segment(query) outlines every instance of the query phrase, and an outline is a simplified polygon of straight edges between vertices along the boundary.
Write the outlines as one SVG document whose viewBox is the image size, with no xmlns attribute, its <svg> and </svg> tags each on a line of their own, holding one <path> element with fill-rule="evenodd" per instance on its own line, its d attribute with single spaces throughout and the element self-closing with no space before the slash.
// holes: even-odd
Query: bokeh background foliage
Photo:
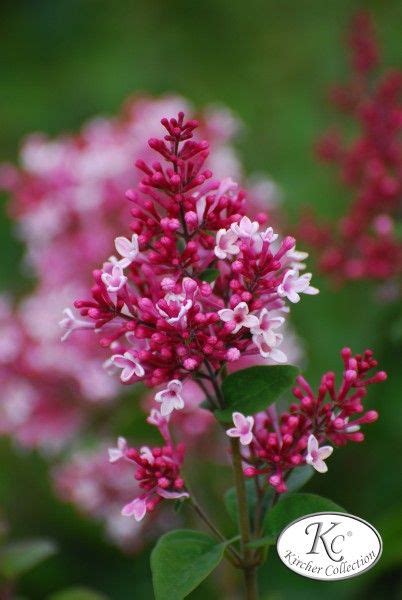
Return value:
<svg viewBox="0 0 402 600">
<path fill-rule="evenodd" d="M 0 10 L 0 160 L 15 160 L 20 138 L 35 129 L 52 134 L 77 129 L 84 120 L 97 113 L 114 114 L 125 97 L 138 90 L 156 94 L 175 91 L 192 100 L 195 106 L 221 102 L 232 108 L 246 124 L 238 148 L 247 169 L 269 174 L 281 185 L 290 223 L 295 223 L 304 205 L 313 204 L 318 213 L 336 218 L 348 197 L 329 171 L 315 165 L 310 149 L 314 137 L 331 122 L 333 116 L 323 100 L 326 85 L 346 74 L 346 63 L 339 43 L 348 20 L 357 7 L 372 9 L 384 50 L 385 64 L 401 66 L 400 24 L 402 20 L 402 3 L 398 0 L 364 2 L 304 0 L 205 0 L 201 3 L 188 0 L 117 0 L 113 2 L 90 0 L 3 0 Z M 371 287 L 364 284 L 334 291 L 325 281 L 319 281 L 321 295 L 294 308 L 294 324 L 305 341 L 308 360 L 306 372 L 313 382 L 325 370 L 338 367 L 338 350 L 347 343 L 357 352 L 372 345 L 390 376 L 378 392 L 372 389 L 368 402 L 380 410 L 380 421 L 368 429 L 366 443 L 339 450 L 332 459 L 329 476 L 313 478 L 307 489 L 329 497 L 377 526 L 384 536 L 384 558 L 373 571 L 356 579 L 331 584 L 307 580 L 291 573 L 275 557 L 275 550 L 260 574 L 264 600 L 319 598 L 324 592 L 327 598 L 402 597 L 402 586 L 398 573 L 402 558 L 401 478 L 398 463 L 402 452 L 401 343 L 396 332 L 397 309 L 375 303 Z M 59 553 L 23 578 L 20 590 L 32 600 L 41 599 L 67 585 L 89 585 L 115 600 L 152 598 L 147 552 L 133 559 L 122 555 L 104 540 L 98 527 L 77 516 L 73 509 L 55 502 L 47 482 L 45 465 L 39 456 L 15 451 L 7 441 L 0 441 L 0 500 L 15 537 L 41 534 L 58 540 Z M 13 237 L 2 199 L 0 229 L 0 289 L 19 293 L 30 284 L 17 272 L 22 250 Z M 212 577 L 191 598 L 219 598 Z"/>
</svg>

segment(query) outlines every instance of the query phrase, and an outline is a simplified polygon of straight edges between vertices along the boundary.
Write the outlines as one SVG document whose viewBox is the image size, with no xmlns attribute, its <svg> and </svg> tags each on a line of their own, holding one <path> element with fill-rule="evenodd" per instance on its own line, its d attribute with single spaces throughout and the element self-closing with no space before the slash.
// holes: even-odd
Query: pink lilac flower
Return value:
<svg viewBox="0 0 402 600">
<path fill-rule="evenodd" d="M 251 333 L 254 335 L 260 335 L 263 337 L 267 344 L 275 345 L 276 337 L 276 333 L 272 331 L 282 326 L 285 321 L 284 317 L 279 316 L 274 313 L 271 313 L 264 307 L 258 317 L 259 321 L 257 325 L 251 328 Z"/>
<path fill-rule="evenodd" d="M 310 273 L 306 273 L 300 276 L 297 270 L 289 270 L 285 275 L 282 282 L 278 288 L 278 294 L 282 297 L 287 297 L 290 302 L 295 303 L 300 302 L 300 293 L 314 295 L 318 293 L 318 289 L 310 286 L 310 281 L 312 276 Z"/>
<path fill-rule="evenodd" d="M 402 243 L 397 231 L 401 213 L 402 161 L 401 129 L 402 125 L 402 71 L 394 70 L 377 74 L 375 70 L 379 62 L 379 54 L 372 21 L 368 13 L 359 11 L 353 19 L 348 40 L 352 73 L 348 82 L 333 88 L 330 95 L 331 102 L 340 112 L 345 113 L 354 121 L 356 134 L 351 138 L 349 129 L 344 135 L 334 126 L 320 138 L 316 145 L 316 155 L 321 162 L 334 164 L 338 170 L 341 182 L 351 192 L 350 201 L 335 226 L 318 219 L 312 212 L 305 211 L 298 234 L 316 250 L 319 268 L 337 284 L 364 279 L 383 281 L 389 286 L 393 282 L 400 294 L 402 266 Z"/>
<path fill-rule="evenodd" d="M 70 335 L 74 331 L 78 329 L 93 329 L 94 325 L 82 319 L 78 319 L 77 317 L 70 308 L 66 308 L 62 311 L 64 316 L 59 322 L 59 326 L 66 332 L 61 336 L 61 341 L 65 341 Z"/>
<path fill-rule="evenodd" d="M 254 423 L 254 418 L 251 416 L 245 416 L 239 412 L 234 412 L 232 416 L 235 427 L 227 430 L 226 433 L 229 437 L 234 437 L 239 438 L 240 443 L 245 446 L 249 445 L 253 439 L 253 435 L 252 431 Z"/>
<path fill-rule="evenodd" d="M 138 242 L 138 236 L 133 233 L 131 241 L 126 238 L 122 236 L 115 238 L 115 248 L 122 258 L 118 261 L 121 268 L 125 268 L 131 264 L 136 257 L 138 253 L 139 249 Z"/>
<path fill-rule="evenodd" d="M 323 473 L 327 472 L 328 468 L 324 461 L 331 455 L 333 451 L 333 447 L 329 446 L 323 446 L 319 447 L 318 440 L 312 433 L 309 437 L 307 447 L 306 463 L 314 467 L 318 472 Z"/>
<path fill-rule="evenodd" d="M 130 228 L 138 237 L 138 253 L 125 270 L 127 281 L 121 289 L 109 293 L 102 270 L 95 270 L 91 299 L 77 300 L 75 305 L 83 317 L 95 323 L 102 347 L 109 347 L 123 357 L 127 351 L 134 354 L 145 373 L 139 377 L 148 387 L 157 387 L 173 381 L 183 382 L 187 379 L 205 380 L 205 393 L 212 396 L 214 380 L 224 363 L 237 361 L 244 354 L 254 354 L 284 362 L 287 357 L 276 348 L 282 342 L 282 333 L 269 331 L 269 322 L 279 327 L 277 311 L 288 312 L 286 300 L 301 292 L 313 294 L 318 291 L 310 286 L 310 274 L 299 276 L 300 264 L 296 270 L 290 266 L 299 258 L 295 254 L 295 239 L 289 236 L 280 240 L 270 227 L 260 230 L 261 224 L 266 224 L 266 217 L 259 213 L 254 221 L 245 216 L 246 202 L 245 193 L 230 180 L 214 180 L 212 172 L 204 166 L 209 153 L 208 142 L 193 139 L 198 124 L 195 120 L 186 121 L 182 112 L 178 117 L 161 121 L 165 131 L 165 138 L 150 138 L 149 145 L 161 159 L 149 165 L 142 159 L 135 164 L 144 175 L 137 189 L 128 191 L 126 195 L 133 207 Z M 212 273 L 214 281 L 205 281 L 204 273 Z M 264 308 L 269 314 L 267 319 L 259 320 Z M 125 382 L 138 379 L 124 376 Z M 158 392 L 158 399 L 164 397 L 165 392 Z M 132 347 L 125 345 L 128 337 Z"/>
<path fill-rule="evenodd" d="M 128 503 L 135 493 L 141 494 L 140 486 L 132 477 L 132 465 L 130 461 L 122 460 L 109 464 L 105 459 L 107 443 L 97 444 L 96 449 L 76 451 L 53 469 L 51 474 L 54 488 L 58 496 L 62 501 L 71 503 L 77 510 L 88 518 L 103 524 L 107 537 L 125 551 L 131 553 L 140 551 L 149 543 L 153 541 L 162 533 L 175 526 L 179 525 L 176 515 L 171 514 L 162 507 L 158 512 L 150 513 L 145 527 L 143 522 L 138 522 L 133 519 L 126 519 L 121 514 L 121 507 Z"/>
<path fill-rule="evenodd" d="M 272 331 L 272 335 L 269 339 L 264 331 L 261 333 L 254 333 L 252 339 L 254 344 L 258 349 L 261 356 L 265 359 L 270 359 L 278 363 L 286 363 L 288 359 L 286 354 L 281 350 L 276 347 L 281 344 L 283 339 L 283 335 Z"/>
<path fill-rule="evenodd" d="M 166 446 L 150 448 L 146 446 L 136 449 L 127 447 L 119 441 L 117 449 L 112 449 L 112 453 L 108 454 L 114 463 L 117 452 L 121 450 L 122 456 L 117 457 L 130 462 L 135 468 L 135 478 L 139 485 L 142 493 L 123 506 L 121 514 L 127 517 L 133 516 L 136 521 L 141 521 L 148 512 L 152 512 L 163 499 L 184 499 L 189 497 L 182 478 L 180 472 L 184 456 L 184 444 L 174 445 L 167 424 L 167 419 L 155 410 L 150 416 L 148 422 L 157 426 L 165 440 Z"/>
<path fill-rule="evenodd" d="M 144 374 L 144 370 L 140 363 L 136 359 L 130 351 L 128 351 L 123 354 L 125 355 L 116 354 L 111 357 L 111 361 L 114 365 L 120 369 L 122 369 L 120 377 L 122 382 L 125 383 L 129 382 L 135 378 L 141 378 Z"/>
<path fill-rule="evenodd" d="M 378 413 L 373 410 L 364 411 L 363 400 L 367 393 L 367 386 L 386 380 L 386 374 L 382 371 L 369 374 L 378 365 L 371 350 L 366 350 L 363 354 L 353 356 L 350 348 L 344 348 L 341 353 L 344 364 L 344 371 L 339 388 L 335 384 L 335 375 L 332 371 L 324 374 L 316 394 L 309 384 L 302 376 L 298 376 L 296 387 L 292 390 L 297 402 L 290 405 L 289 409 L 279 414 L 274 405 L 254 417 L 253 437 L 243 458 L 247 466 L 243 472 L 248 476 L 264 475 L 271 486 L 279 493 L 287 492 L 286 480 L 292 469 L 303 464 L 311 464 L 317 471 L 326 472 L 326 466 L 323 461 L 332 453 L 332 447 L 324 444 L 327 440 L 334 446 L 341 446 L 351 441 L 360 443 L 365 439 L 360 425 L 374 422 L 378 417 Z"/>
<path fill-rule="evenodd" d="M 216 241 L 216 245 L 214 251 L 216 256 L 221 259 L 224 259 L 232 255 L 237 255 L 240 251 L 240 249 L 236 243 L 239 236 L 235 232 L 231 230 L 227 231 L 225 229 L 221 229 L 217 232 Z"/>
<path fill-rule="evenodd" d="M 244 239 L 251 238 L 251 239 L 255 237 L 259 229 L 259 223 L 256 221 L 252 222 L 247 216 L 243 216 L 238 223 L 233 223 L 231 226 L 231 230 L 235 233 L 238 238 Z"/>
<path fill-rule="evenodd" d="M 229 309 L 224 309 L 217 312 L 219 316 L 222 321 L 229 324 L 232 333 L 235 334 L 243 327 L 250 329 L 257 327 L 259 323 L 258 319 L 255 315 L 249 314 L 249 308 L 246 302 L 242 302 L 235 306 L 233 310 Z"/>
<path fill-rule="evenodd" d="M 180 381 L 176 379 L 169 382 L 166 389 L 159 392 L 155 395 L 155 400 L 161 403 L 161 408 L 160 408 L 162 416 L 166 416 L 170 414 L 173 410 L 181 410 L 184 406 L 184 400 L 182 394 L 183 385 Z"/>
<path fill-rule="evenodd" d="M 285 362 L 294 365 L 303 366 L 304 358 L 304 349 L 301 340 L 289 326 L 289 323 L 285 321 L 283 325 L 283 340 L 279 340 L 281 350 L 286 358 Z M 228 363 L 228 371 L 229 373 L 256 365 L 268 365 L 277 364 L 277 360 L 271 359 L 267 356 L 262 356 L 260 352 L 258 355 L 252 354 L 243 354 L 234 362 Z M 258 342 L 257 338 L 254 343 Z"/>
<path fill-rule="evenodd" d="M 102 281 L 106 287 L 108 292 L 117 292 L 123 288 L 127 281 L 127 278 L 124 274 L 122 269 L 120 265 L 116 264 L 117 265 L 112 266 L 111 272 L 103 272 L 101 276 Z"/>
</svg>

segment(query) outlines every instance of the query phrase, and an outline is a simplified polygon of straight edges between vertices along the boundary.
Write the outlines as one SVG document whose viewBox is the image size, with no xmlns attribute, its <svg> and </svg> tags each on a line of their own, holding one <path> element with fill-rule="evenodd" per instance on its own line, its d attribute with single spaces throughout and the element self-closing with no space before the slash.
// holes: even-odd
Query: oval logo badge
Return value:
<svg viewBox="0 0 402 600">
<path fill-rule="evenodd" d="M 296 520 L 287 526 L 279 536 L 277 544 L 277 551 L 283 563 L 290 569 L 302 576 L 314 579 L 333 581 L 350 578 L 361 574 L 374 566 L 381 556 L 382 548 L 382 540 L 375 528 L 361 518 L 348 514 L 335 512 L 331 513 L 324 512 L 307 515 Z"/>
</svg>

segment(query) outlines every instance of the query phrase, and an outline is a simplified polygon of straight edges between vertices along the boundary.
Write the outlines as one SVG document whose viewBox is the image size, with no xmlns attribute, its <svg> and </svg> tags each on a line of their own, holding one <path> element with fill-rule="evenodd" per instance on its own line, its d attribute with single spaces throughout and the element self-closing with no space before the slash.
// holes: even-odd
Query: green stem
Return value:
<svg viewBox="0 0 402 600">
<path fill-rule="evenodd" d="M 242 562 L 241 567 L 243 571 L 246 591 L 246 600 L 258 600 L 257 578 L 256 565 L 253 561 L 253 552 L 247 545 L 251 539 L 247 495 L 240 451 L 239 438 L 230 438 L 232 457 L 232 461 L 238 507 L 238 513 L 239 529 L 241 538 Z"/>
<path fill-rule="evenodd" d="M 215 392 L 218 403 L 220 408 L 224 408 L 224 398 L 221 390 L 217 381 L 216 375 L 213 370 L 211 365 L 207 359 L 205 359 L 204 362 L 208 372 L 210 379 L 211 382 Z"/>
<path fill-rule="evenodd" d="M 244 579 L 246 591 L 246 600 L 258 600 L 259 596 L 257 578 L 257 566 L 250 566 L 243 570 L 244 575 Z"/>
<path fill-rule="evenodd" d="M 226 538 L 216 526 L 209 517 L 194 497 L 192 494 L 190 498 L 192 506 L 199 516 L 209 528 L 216 536 L 219 540 L 225 543 L 229 541 Z M 227 558 L 235 567 L 239 567 L 241 558 L 237 551 L 233 547 L 229 545 L 225 550 L 225 554 Z"/>
</svg>

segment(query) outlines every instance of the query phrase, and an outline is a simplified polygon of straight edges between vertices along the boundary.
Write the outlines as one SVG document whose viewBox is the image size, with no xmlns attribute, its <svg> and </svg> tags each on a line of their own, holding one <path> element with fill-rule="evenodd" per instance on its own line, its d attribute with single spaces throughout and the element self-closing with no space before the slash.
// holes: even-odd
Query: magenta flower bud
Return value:
<svg viewBox="0 0 402 600">
<path fill-rule="evenodd" d="M 253 467 L 251 466 L 249 466 L 245 468 L 244 467 L 243 472 L 246 477 L 252 477 L 256 475 L 257 474 L 257 470 Z"/>
<path fill-rule="evenodd" d="M 344 376 L 346 381 L 350 383 L 351 382 L 355 381 L 357 377 L 357 372 L 354 370 L 349 369 L 345 372 Z"/>
<path fill-rule="evenodd" d="M 187 224 L 194 227 L 198 225 L 198 219 L 197 215 L 194 211 L 190 211 L 185 214 L 185 220 Z"/>
<path fill-rule="evenodd" d="M 313 405 L 313 400 L 312 402 L 311 398 L 305 396 L 301 401 L 301 404 L 304 409 L 309 410 L 311 409 Z"/>
<path fill-rule="evenodd" d="M 138 196 L 135 190 L 132 190 L 130 189 L 125 192 L 125 196 L 129 201 L 136 202 L 138 197 Z"/>
<path fill-rule="evenodd" d="M 347 347 L 346 347 L 341 350 L 341 355 L 344 360 L 348 360 L 351 357 L 352 353 L 351 349 Z"/>
<path fill-rule="evenodd" d="M 174 174 L 170 179 L 170 183 L 174 186 L 179 186 L 181 182 L 181 179 L 179 174 Z"/>
<path fill-rule="evenodd" d="M 279 475 L 275 474 L 269 477 L 269 483 L 274 487 L 278 486 L 281 482 L 281 478 Z"/>
<path fill-rule="evenodd" d="M 212 288 L 210 284 L 206 282 L 202 282 L 201 286 L 200 287 L 200 292 L 202 296 L 207 297 L 211 295 L 212 293 Z"/>
<path fill-rule="evenodd" d="M 226 354 L 226 360 L 230 361 L 228 362 L 233 362 L 239 360 L 241 356 L 241 355 L 240 351 L 236 348 L 229 348 Z"/>
<path fill-rule="evenodd" d="M 170 484 L 169 480 L 165 477 L 160 477 L 157 482 L 159 487 L 164 488 L 168 488 Z"/>
<path fill-rule="evenodd" d="M 192 358 L 188 358 L 187 360 L 186 358 L 183 364 L 186 369 L 190 371 L 194 370 L 198 365 L 198 361 Z"/>
<path fill-rule="evenodd" d="M 295 416 L 290 416 L 287 421 L 288 426 L 293 429 L 297 426 L 299 422 L 299 418 Z"/>
<path fill-rule="evenodd" d="M 379 416 L 378 412 L 374 410 L 369 410 L 364 416 L 361 421 L 363 423 L 371 423 L 377 421 Z"/>
<path fill-rule="evenodd" d="M 248 303 L 249 302 L 252 300 L 253 296 L 250 292 L 246 291 L 241 294 L 241 300 Z"/>
</svg>

